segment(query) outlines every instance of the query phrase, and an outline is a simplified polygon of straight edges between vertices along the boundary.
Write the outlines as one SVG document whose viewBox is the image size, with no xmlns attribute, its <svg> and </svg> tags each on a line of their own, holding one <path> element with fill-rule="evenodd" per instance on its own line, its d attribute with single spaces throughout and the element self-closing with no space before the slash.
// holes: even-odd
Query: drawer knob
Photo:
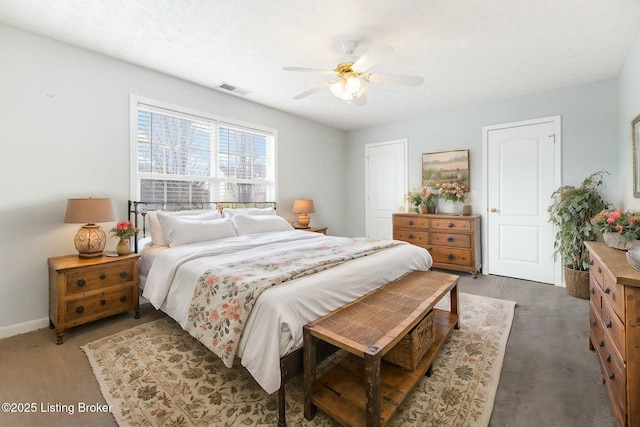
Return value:
<svg viewBox="0 0 640 427">
<path fill-rule="evenodd" d="M 410 226 L 414 225 L 413 221 L 410 220 L 408 223 L 409 226 L 410 224 Z"/>
<path fill-rule="evenodd" d="M 99 278 L 102 280 L 103 280 L 107 277 L 106 276 L 103 272 L 103 274 L 101 274 Z"/>
<path fill-rule="evenodd" d="M 409 234 L 408 237 L 408 239 L 412 239 L 415 237 L 411 234 Z"/>
<path fill-rule="evenodd" d="M 453 228 L 454 226 L 454 225 L 451 221 L 448 225 L 449 228 Z"/>
<path fill-rule="evenodd" d="M 85 279 L 81 279 L 77 280 L 77 285 L 80 286 L 80 287 L 85 285 L 86 283 Z"/>
<path fill-rule="evenodd" d="M 127 276 L 127 272 L 123 272 L 125 271 L 121 272 L 120 272 L 119 276 L 122 278 L 126 278 Z"/>
<path fill-rule="evenodd" d="M 600 266 L 598 268 L 598 273 L 602 273 L 602 270 Z"/>
<path fill-rule="evenodd" d="M 611 355 L 609 355 L 606 357 L 606 361 L 610 363 L 611 361 Z"/>
<path fill-rule="evenodd" d="M 106 303 L 106 300 L 102 299 L 101 301 L 100 299 L 100 304 L 103 305 L 107 304 Z"/>
<path fill-rule="evenodd" d="M 454 238 L 452 236 L 448 236 L 450 237 L 447 237 L 447 241 L 449 242 L 453 242 Z"/>
<path fill-rule="evenodd" d="M 600 341 L 599 346 L 600 347 L 604 347 L 604 341 Z"/>
<path fill-rule="evenodd" d="M 590 290 L 591 294 L 594 294 L 595 292 L 595 288 L 592 287 Z"/>
<path fill-rule="evenodd" d="M 594 265 L 594 260 L 590 260 L 589 263 L 590 265 Z"/>
<path fill-rule="evenodd" d="M 121 302 L 125 302 L 127 298 L 126 295 L 121 295 L 119 299 L 120 299 Z"/>
<path fill-rule="evenodd" d="M 612 321 L 609 321 L 605 324 L 606 328 L 611 328 L 612 326 Z"/>
<path fill-rule="evenodd" d="M 609 294 L 611 291 L 609 287 L 607 287 L 604 292 L 606 293 L 604 294 Z"/>
<path fill-rule="evenodd" d="M 597 322 L 595 319 L 592 323 L 592 327 L 593 325 L 595 327 L 597 323 Z"/>
<path fill-rule="evenodd" d="M 448 254 L 447 259 L 449 260 L 451 260 L 455 257 L 451 254 Z"/>
<path fill-rule="evenodd" d="M 82 306 L 78 306 L 76 309 L 76 312 L 79 314 L 83 312 L 84 311 L 84 307 L 81 305 Z"/>
<path fill-rule="evenodd" d="M 610 373 L 609 375 L 609 379 L 612 380 L 616 379 L 615 378 L 615 377 L 614 373 Z"/>
</svg>

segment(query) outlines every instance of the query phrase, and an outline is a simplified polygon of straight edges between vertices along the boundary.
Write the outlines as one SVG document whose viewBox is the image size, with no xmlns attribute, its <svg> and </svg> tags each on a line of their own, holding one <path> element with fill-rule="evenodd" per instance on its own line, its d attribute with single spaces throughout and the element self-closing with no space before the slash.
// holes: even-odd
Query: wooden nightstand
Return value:
<svg viewBox="0 0 640 427">
<path fill-rule="evenodd" d="M 139 253 L 117 257 L 103 257 L 91 259 L 81 259 L 76 255 L 49 258 L 49 307 L 50 327 L 56 329 L 57 335 L 57 344 L 62 344 L 64 332 L 66 328 L 79 325 L 133 309 L 135 310 L 135 318 L 139 318 L 138 263 Z"/>
<path fill-rule="evenodd" d="M 327 227 L 311 227 L 307 228 L 300 228 L 300 229 L 305 231 L 321 233 L 326 235 L 327 229 Z"/>
</svg>

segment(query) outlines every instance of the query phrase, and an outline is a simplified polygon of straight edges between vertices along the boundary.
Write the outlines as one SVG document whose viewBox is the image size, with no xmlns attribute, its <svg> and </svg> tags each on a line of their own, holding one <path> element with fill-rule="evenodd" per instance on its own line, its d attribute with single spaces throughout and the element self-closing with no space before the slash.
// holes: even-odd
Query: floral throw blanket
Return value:
<svg viewBox="0 0 640 427">
<path fill-rule="evenodd" d="M 226 366 L 231 369 L 243 328 L 251 310 L 260 294 L 268 288 L 286 281 L 321 271 L 350 260 L 368 255 L 378 251 L 399 244 L 393 241 L 359 238 L 355 239 L 344 239 L 336 245 L 325 244 L 298 251 L 281 251 L 268 256 L 257 257 L 218 266 L 205 272 L 200 276 L 196 285 L 189 310 L 188 321 L 185 329 L 213 352 L 220 357 Z"/>
</svg>

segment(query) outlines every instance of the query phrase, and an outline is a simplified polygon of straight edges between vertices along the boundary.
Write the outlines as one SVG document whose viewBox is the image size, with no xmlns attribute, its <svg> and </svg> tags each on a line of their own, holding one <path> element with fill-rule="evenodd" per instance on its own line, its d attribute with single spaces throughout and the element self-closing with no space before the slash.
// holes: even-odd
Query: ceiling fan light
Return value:
<svg viewBox="0 0 640 427">
<path fill-rule="evenodd" d="M 360 88 L 361 84 L 360 79 L 357 78 L 352 76 L 347 79 L 345 84 L 346 88 L 349 93 L 357 93 Z"/>
<path fill-rule="evenodd" d="M 344 79 L 340 79 L 340 80 L 334 83 L 330 86 L 330 90 L 332 94 L 342 100 L 349 101 L 353 98 L 352 94 L 347 90 L 346 85 Z"/>
</svg>

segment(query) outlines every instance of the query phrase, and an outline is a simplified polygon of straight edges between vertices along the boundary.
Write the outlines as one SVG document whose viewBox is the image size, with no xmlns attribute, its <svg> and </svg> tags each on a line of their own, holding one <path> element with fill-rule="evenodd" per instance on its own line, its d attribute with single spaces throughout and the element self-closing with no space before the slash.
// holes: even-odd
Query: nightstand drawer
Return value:
<svg viewBox="0 0 640 427">
<path fill-rule="evenodd" d="M 392 237 L 396 240 L 400 240 L 408 242 L 414 244 L 414 245 L 425 246 L 429 243 L 428 238 L 429 235 L 428 232 L 419 231 L 403 230 L 395 230 Z"/>
<path fill-rule="evenodd" d="M 97 289 L 133 281 L 134 279 L 134 269 L 136 261 L 132 260 L 126 262 L 119 262 L 112 265 L 107 265 L 90 268 L 76 269 L 65 273 L 67 277 L 67 285 L 65 295 L 72 295 Z"/>
<path fill-rule="evenodd" d="M 469 234 L 438 233 L 431 233 L 431 244 L 435 245 L 471 249 L 471 235 Z"/>
<path fill-rule="evenodd" d="M 602 308 L 602 320 L 606 332 L 610 337 L 618 352 L 621 358 L 625 355 L 625 345 L 624 341 L 625 331 L 625 327 L 623 323 L 605 301 Z"/>
<path fill-rule="evenodd" d="M 604 270 L 603 293 L 603 308 L 607 302 L 613 310 L 621 320 L 625 318 L 624 289 L 624 286 L 617 284 L 614 278 L 610 276 L 609 270 Z"/>
<path fill-rule="evenodd" d="M 135 286 L 128 286 L 121 289 L 105 292 L 87 297 L 68 301 L 66 305 L 66 322 L 73 322 L 78 321 L 78 324 L 85 322 L 85 318 L 95 319 L 100 318 L 102 314 L 108 315 L 112 312 L 120 312 L 135 308 L 134 291 Z"/>
</svg>

